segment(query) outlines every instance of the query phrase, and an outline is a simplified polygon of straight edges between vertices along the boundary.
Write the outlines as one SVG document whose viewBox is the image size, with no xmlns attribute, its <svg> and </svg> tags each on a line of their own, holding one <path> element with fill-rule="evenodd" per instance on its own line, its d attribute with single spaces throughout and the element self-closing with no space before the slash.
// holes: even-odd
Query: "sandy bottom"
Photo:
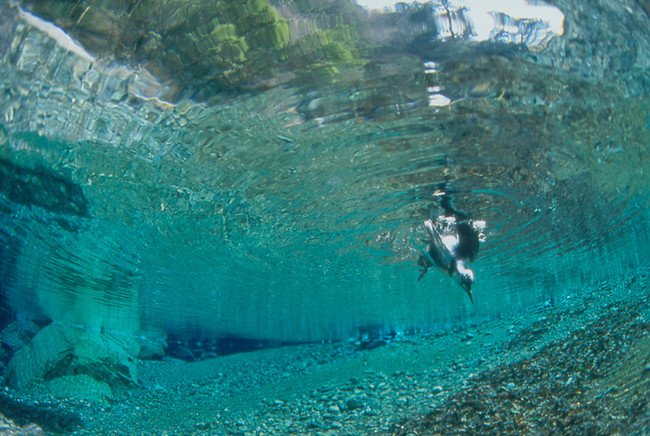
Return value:
<svg viewBox="0 0 650 436">
<path fill-rule="evenodd" d="M 647 269 L 614 283 L 607 283 L 574 297 L 519 314 L 445 332 L 399 338 L 379 348 L 359 351 L 354 343 L 286 347 L 228 356 L 199 362 L 153 361 L 140 363 L 141 387 L 122 393 L 111 405 L 58 401 L 49 404 L 65 418 L 32 419 L 49 434 L 104 435 L 326 435 L 519 434 L 650 434 L 650 297 Z M 39 399 L 40 411 L 48 399 Z"/>
</svg>

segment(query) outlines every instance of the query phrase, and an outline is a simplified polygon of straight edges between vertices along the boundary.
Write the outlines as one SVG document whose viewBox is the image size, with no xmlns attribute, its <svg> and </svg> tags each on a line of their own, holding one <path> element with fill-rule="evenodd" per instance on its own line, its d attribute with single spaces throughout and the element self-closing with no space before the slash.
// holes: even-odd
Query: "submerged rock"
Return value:
<svg viewBox="0 0 650 436">
<path fill-rule="evenodd" d="M 52 170 L 47 170 L 43 168 L 33 169 L 19 165 L 15 162 L 0 158 L 0 191 L 12 201 L 21 204 L 38 206 L 56 213 L 86 217 L 90 216 L 89 209 L 89 203 L 82 190 L 81 186 Z"/>
<path fill-rule="evenodd" d="M 138 338 L 136 339 L 139 344 L 140 349 L 137 357 L 141 360 L 158 360 L 162 359 L 165 354 L 164 344 L 164 340 L 155 340 L 144 338 Z"/>
<path fill-rule="evenodd" d="M 95 379 L 87 375 L 76 375 L 72 376 L 62 376 L 49 381 L 45 385 L 48 392 L 56 397 L 68 397 L 93 402 L 113 399 L 113 392 L 110 386 L 106 383 Z"/>
<path fill-rule="evenodd" d="M 92 399 L 112 397 L 112 389 L 137 385 L 135 358 L 140 350 L 138 344 L 132 340 L 107 334 L 55 324 L 51 324 L 39 332 L 28 345 L 17 351 L 7 366 L 7 385 L 13 389 L 24 390 L 35 384 L 51 389 L 54 395 L 90 399 L 80 386 L 87 388 Z"/>
<path fill-rule="evenodd" d="M 11 352 L 15 352 L 25 346 L 38 331 L 40 327 L 29 321 L 22 322 L 14 321 L 4 328 L 0 334 L 0 341 L 3 347 L 8 348 Z"/>
<path fill-rule="evenodd" d="M 346 407 L 348 410 L 363 409 L 365 406 L 364 402 L 359 398 L 357 397 L 351 397 L 346 400 Z"/>
<path fill-rule="evenodd" d="M 21 427 L 16 424 L 11 420 L 7 418 L 0 414 L 0 434 L 4 436 L 45 436 L 46 434 L 40 427 L 35 424 L 28 424 Z"/>
<path fill-rule="evenodd" d="M 3 347 L 0 347 L 0 374 L 3 374 L 4 372 L 5 363 L 11 358 L 12 354 L 11 352 L 7 350 Z"/>
</svg>

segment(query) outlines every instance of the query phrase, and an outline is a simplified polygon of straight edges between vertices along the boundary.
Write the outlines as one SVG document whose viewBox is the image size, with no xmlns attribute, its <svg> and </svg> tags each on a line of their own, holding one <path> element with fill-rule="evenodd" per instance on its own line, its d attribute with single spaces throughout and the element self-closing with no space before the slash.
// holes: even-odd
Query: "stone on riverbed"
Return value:
<svg viewBox="0 0 650 436">
<path fill-rule="evenodd" d="M 7 367 L 7 386 L 17 390 L 24 390 L 36 384 L 46 388 L 52 387 L 52 395 L 78 397 L 81 391 L 74 382 L 80 380 L 85 387 L 93 386 L 92 392 L 98 394 L 91 397 L 112 397 L 111 389 L 128 387 L 137 384 L 135 358 L 140 350 L 138 344 L 131 339 L 57 324 L 50 324 L 38 333 L 29 344 L 16 352 Z"/>
<path fill-rule="evenodd" d="M 45 390 L 52 395 L 56 397 L 62 397 L 73 398 L 93 402 L 109 400 L 113 400 L 113 392 L 109 385 L 101 381 L 96 380 L 88 375 L 75 375 L 73 376 L 62 376 L 51 380 L 45 384 Z"/>
<path fill-rule="evenodd" d="M 40 329 L 37 325 L 30 321 L 15 321 L 11 323 L 0 332 L 0 341 L 3 347 L 8 348 L 13 353 L 25 346 L 29 342 L 31 338 L 35 336 Z"/>
<path fill-rule="evenodd" d="M 46 436 L 46 434 L 40 427 L 35 424 L 29 424 L 21 427 L 9 419 L 0 414 L 0 435 L 7 436 Z"/>
</svg>

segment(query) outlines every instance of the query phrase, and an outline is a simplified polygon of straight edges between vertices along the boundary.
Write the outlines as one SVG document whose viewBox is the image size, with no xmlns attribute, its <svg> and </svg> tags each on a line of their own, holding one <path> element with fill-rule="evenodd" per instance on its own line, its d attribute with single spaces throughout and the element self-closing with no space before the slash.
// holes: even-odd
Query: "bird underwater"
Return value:
<svg viewBox="0 0 650 436">
<path fill-rule="evenodd" d="M 447 182 L 434 192 L 433 196 L 441 199 L 440 203 L 443 213 L 434 219 L 430 210 L 430 218 L 424 221 L 422 225 L 429 239 L 425 240 L 427 244 L 426 251 L 418 258 L 418 265 L 422 267 L 418 282 L 424 277 L 430 267 L 436 265 L 455 279 L 466 292 L 473 304 L 472 285 L 475 279 L 474 272 L 468 265 L 474 260 L 478 253 L 480 243 L 484 237 L 482 231 L 485 227 L 485 221 L 474 221 L 469 215 L 454 208 L 452 202 L 452 193 Z"/>
</svg>

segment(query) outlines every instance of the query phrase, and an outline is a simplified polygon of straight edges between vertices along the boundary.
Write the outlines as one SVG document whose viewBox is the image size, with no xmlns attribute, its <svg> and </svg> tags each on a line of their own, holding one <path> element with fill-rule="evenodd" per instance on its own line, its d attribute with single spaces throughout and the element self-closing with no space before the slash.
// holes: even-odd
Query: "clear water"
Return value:
<svg viewBox="0 0 650 436">
<path fill-rule="evenodd" d="M 83 10 L 47 2 L 0 3 L 0 283 L 4 309 L 19 316 L 155 337 L 168 333 L 294 341 L 338 340 L 357 335 L 360 327 L 379 326 L 399 330 L 428 330 L 523 310 L 584 290 L 589 285 L 647 266 L 650 259 L 648 220 L 650 117 L 650 22 L 646 3 L 633 1 L 588 3 L 560 0 L 522 12 L 474 13 L 443 2 L 373 11 L 347 2 L 271 2 L 274 13 L 261 28 L 274 31 L 268 35 L 245 25 L 256 10 L 230 8 L 226 12 L 190 2 L 98 4 Z M 487 223 L 486 239 L 473 266 L 476 276 L 473 306 L 459 286 L 441 271 L 432 271 L 418 283 L 417 259 L 424 249 L 422 228 L 437 184 L 448 179 L 456 190 L 455 205 Z"/>
</svg>

